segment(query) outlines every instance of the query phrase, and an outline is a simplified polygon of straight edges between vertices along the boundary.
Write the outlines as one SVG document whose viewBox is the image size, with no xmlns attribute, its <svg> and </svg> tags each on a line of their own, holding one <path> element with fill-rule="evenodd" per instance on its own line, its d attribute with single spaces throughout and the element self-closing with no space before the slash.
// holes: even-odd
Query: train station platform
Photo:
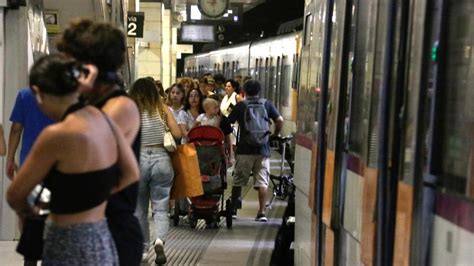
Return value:
<svg viewBox="0 0 474 266">
<path fill-rule="evenodd" d="M 269 265 L 274 246 L 274 242 L 286 204 L 286 202 L 275 199 L 271 208 L 266 211 L 268 222 L 259 222 L 254 220 L 258 209 L 258 194 L 250 184 L 242 190 L 243 206 L 238 212 L 237 219 L 233 219 L 233 225 L 231 229 L 227 229 L 224 216 L 216 229 L 207 229 L 204 220 L 199 220 L 195 229 L 191 229 L 181 216 L 180 226 L 174 226 L 170 218 L 170 229 L 165 248 L 165 253 L 167 257 L 167 265 L 245 265 L 250 266 L 255 265 Z M 14 251 L 18 241 L 0 241 L 0 266 L 18 266 L 23 265 L 22 257 Z M 278 154 L 274 153 L 271 160 L 271 171 L 276 175 L 279 171 L 278 164 L 279 158 Z M 225 199 L 230 197 L 232 181 L 231 175 L 229 170 L 228 175 L 229 186 L 225 193 Z M 150 254 L 148 261 L 143 262 L 142 266 L 154 265 L 155 254 Z M 269 200 L 273 189 L 269 187 L 268 200 Z M 154 225 L 151 216 L 150 225 Z"/>
</svg>

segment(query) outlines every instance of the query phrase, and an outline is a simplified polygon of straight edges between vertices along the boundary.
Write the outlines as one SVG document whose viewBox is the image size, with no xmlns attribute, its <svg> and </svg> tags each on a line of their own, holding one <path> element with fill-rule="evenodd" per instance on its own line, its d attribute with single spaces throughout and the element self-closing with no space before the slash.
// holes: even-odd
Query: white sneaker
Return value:
<svg viewBox="0 0 474 266">
<path fill-rule="evenodd" d="M 148 251 L 144 251 L 142 255 L 142 261 L 145 262 L 149 260 L 149 255 Z"/>
<path fill-rule="evenodd" d="M 164 255 L 164 250 L 163 241 L 159 239 L 158 239 L 155 241 L 154 248 L 156 255 L 155 262 L 157 265 L 161 265 L 166 263 L 167 260 L 165 254 Z"/>
</svg>

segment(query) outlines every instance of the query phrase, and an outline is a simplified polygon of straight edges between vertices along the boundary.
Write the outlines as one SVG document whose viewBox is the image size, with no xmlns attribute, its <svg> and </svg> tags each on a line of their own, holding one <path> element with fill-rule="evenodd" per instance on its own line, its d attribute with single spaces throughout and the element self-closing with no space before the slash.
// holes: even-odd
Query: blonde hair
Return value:
<svg viewBox="0 0 474 266">
<path fill-rule="evenodd" d="M 202 104 L 202 105 L 205 110 L 205 107 L 211 105 L 211 103 L 214 107 L 218 107 L 219 105 L 219 104 L 215 99 L 209 98 L 205 98 Z"/>
</svg>

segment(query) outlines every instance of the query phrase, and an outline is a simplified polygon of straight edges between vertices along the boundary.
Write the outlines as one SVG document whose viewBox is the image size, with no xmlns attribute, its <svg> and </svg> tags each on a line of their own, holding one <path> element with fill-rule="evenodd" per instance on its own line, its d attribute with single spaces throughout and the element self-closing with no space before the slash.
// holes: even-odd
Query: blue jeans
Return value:
<svg viewBox="0 0 474 266">
<path fill-rule="evenodd" d="M 147 250 L 150 242 L 150 235 L 148 219 L 149 202 L 151 201 L 152 205 L 152 211 L 154 222 L 154 227 L 157 238 L 165 241 L 168 232 L 169 226 L 168 214 L 170 193 L 171 187 L 173 183 L 174 173 L 169 155 L 164 148 L 154 148 L 142 147 L 140 158 L 140 176 L 137 207 L 136 214 L 142 228 L 144 239 L 145 250 Z"/>
</svg>

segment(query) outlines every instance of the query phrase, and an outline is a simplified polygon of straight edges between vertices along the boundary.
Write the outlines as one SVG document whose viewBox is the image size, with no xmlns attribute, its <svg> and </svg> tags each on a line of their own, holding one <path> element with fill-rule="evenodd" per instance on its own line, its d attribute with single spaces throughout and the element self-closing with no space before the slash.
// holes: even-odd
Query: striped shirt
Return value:
<svg viewBox="0 0 474 266">
<path fill-rule="evenodd" d="M 164 140 L 163 142 L 165 132 L 165 128 L 164 123 L 161 117 L 158 112 L 154 114 L 150 115 L 147 111 L 141 114 L 141 127 L 142 132 L 141 139 L 141 145 L 143 146 L 156 145 L 163 144 Z"/>
</svg>

